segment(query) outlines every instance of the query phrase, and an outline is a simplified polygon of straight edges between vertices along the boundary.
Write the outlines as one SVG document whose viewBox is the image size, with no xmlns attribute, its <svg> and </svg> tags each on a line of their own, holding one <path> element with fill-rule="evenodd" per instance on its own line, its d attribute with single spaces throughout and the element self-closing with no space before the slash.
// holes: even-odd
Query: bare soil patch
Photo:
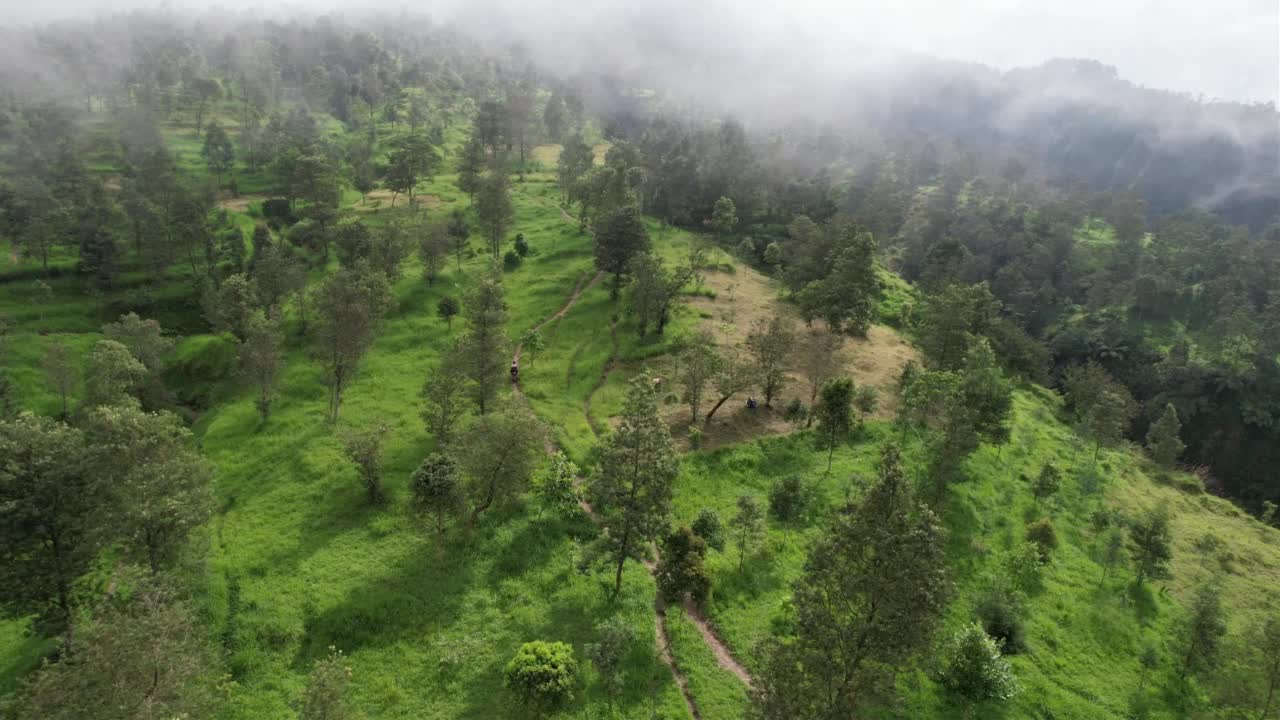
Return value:
<svg viewBox="0 0 1280 720">
<path fill-rule="evenodd" d="M 744 352 L 746 339 L 754 323 L 780 311 L 794 318 L 797 333 L 828 332 L 820 322 L 809 328 L 799 320 L 793 307 L 782 300 L 779 287 L 773 280 L 749 267 L 739 264 L 734 272 L 710 271 L 705 274 L 703 287 L 715 293 L 715 298 L 700 295 L 690 298 L 688 304 L 700 314 L 700 327 L 709 331 L 722 348 L 735 347 Z M 841 337 L 841 351 L 846 360 L 843 372 L 858 384 L 877 388 L 879 403 L 871 418 L 892 419 L 898 404 L 896 383 L 904 366 L 919 355 L 898 332 L 889 327 L 877 325 L 871 328 L 865 338 L 846 336 Z M 788 382 L 768 408 L 756 389 L 733 396 L 717 413 L 709 426 L 703 428 L 703 448 L 710 448 L 746 441 L 757 437 L 792 432 L 796 427 L 782 417 L 787 405 L 798 398 L 807 408 L 810 404 L 810 389 L 806 380 L 796 372 L 788 373 Z M 663 406 L 664 416 L 680 444 L 687 446 L 687 429 L 690 418 L 687 406 L 674 401 Z M 674 376 L 674 363 L 658 363 L 654 370 L 664 377 L 668 399 L 680 392 Z M 755 396 L 760 404 L 754 411 L 747 408 L 748 396 Z M 706 412 L 717 398 L 712 398 L 701 411 Z"/>
</svg>

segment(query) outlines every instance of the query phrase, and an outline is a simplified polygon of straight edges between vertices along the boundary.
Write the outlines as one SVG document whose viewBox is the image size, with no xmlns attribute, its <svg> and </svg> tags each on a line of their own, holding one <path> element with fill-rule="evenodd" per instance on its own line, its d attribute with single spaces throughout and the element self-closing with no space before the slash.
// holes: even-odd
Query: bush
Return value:
<svg viewBox="0 0 1280 720">
<path fill-rule="evenodd" d="M 725 546 L 723 523 L 715 509 L 703 508 L 692 525 L 693 532 L 704 540 L 708 546 L 718 551 L 723 551 Z"/>
<path fill-rule="evenodd" d="M 776 482 L 769 492 L 769 504 L 771 512 L 780 520 L 784 522 L 794 522 L 805 518 L 814 508 L 816 497 L 813 487 L 800 476 L 792 475 L 783 478 Z"/>
<path fill-rule="evenodd" d="M 978 625 L 974 624 L 961 629 L 943 650 L 942 670 L 939 680 L 944 687 L 972 704 L 991 700 L 1008 700 L 1018 693 L 1020 689 L 1009 663 L 1003 658 L 998 644 Z"/>
<path fill-rule="evenodd" d="M 577 667 L 571 646 L 561 642 L 532 641 L 524 644 L 506 666 L 504 682 L 522 704 L 545 711 L 554 710 L 572 698 L 572 688 L 576 681 Z"/>
<path fill-rule="evenodd" d="M 503 257 L 503 266 L 506 271 L 514 271 L 522 264 L 522 256 L 514 250 L 508 250 Z"/>
<path fill-rule="evenodd" d="M 799 425 L 805 421 L 807 415 L 807 411 L 802 401 L 798 398 L 793 398 L 787 405 L 784 412 L 784 419 L 794 424 Z"/>
<path fill-rule="evenodd" d="M 1025 637 L 1025 630 L 1020 610 L 1015 603 L 1006 593 L 989 592 L 980 599 L 976 608 L 976 614 L 986 632 L 999 643 L 1006 654 L 1017 654 L 1026 650 Z"/>
<path fill-rule="evenodd" d="M 530 247 L 522 232 L 517 234 L 514 241 L 514 251 L 522 258 L 526 257 L 529 253 Z"/>
<path fill-rule="evenodd" d="M 1035 543 L 1039 552 L 1042 561 L 1047 562 L 1058 545 L 1056 534 L 1050 519 L 1046 517 L 1028 524 L 1026 528 L 1026 537 L 1028 541 Z"/>
<path fill-rule="evenodd" d="M 700 448 L 703 436 L 702 430 L 697 425 L 690 425 L 688 428 L 688 438 L 690 446 L 694 451 Z"/>
</svg>

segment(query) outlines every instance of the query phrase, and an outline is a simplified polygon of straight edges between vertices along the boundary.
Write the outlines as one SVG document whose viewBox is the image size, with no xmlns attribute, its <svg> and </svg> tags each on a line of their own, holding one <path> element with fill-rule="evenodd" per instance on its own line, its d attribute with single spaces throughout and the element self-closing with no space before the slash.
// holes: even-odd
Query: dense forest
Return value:
<svg viewBox="0 0 1280 720">
<path fill-rule="evenodd" d="M 25 718 L 950 718 L 1270 718 L 1280 705 L 1280 169 L 1280 117 L 1273 106 L 1206 101 L 1131 84 L 1095 60 L 1058 60 L 1010 71 L 919 57 L 830 86 L 822 103 L 801 101 L 827 78 L 781 81 L 797 67 L 750 68 L 760 92 L 746 97 L 729 69 L 719 91 L 691 92 L 689 47 L 641 65 L 614 65 L 605 46 L 590 71 L 530 46 L 410 14 L 270 20 L 226 13 L 191 16 L 136 12 L 0 32 L 0 717 Z"/>
</svg>

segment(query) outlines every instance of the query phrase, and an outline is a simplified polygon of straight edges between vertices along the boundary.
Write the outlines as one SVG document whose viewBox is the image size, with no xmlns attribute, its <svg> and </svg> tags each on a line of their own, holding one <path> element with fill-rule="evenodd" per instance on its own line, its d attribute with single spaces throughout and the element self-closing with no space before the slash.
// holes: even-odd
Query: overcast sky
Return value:
<svg viewBox="0 0 1280 720">
<path fill-rule="evenodd" d="M 945 58 L 974 61 L 1005 68 L 1037 64 L 1054 57 L 1086 57 L 1116 66 L 1122 77 L 1144 85 L 1231 100 L 1280 101 L 1280 0 L 900 0 L 869 2 L 846 0 L 686 0 L 700 6 L 702 18 L 725 14 L 766 47 L 801 38 L 810 52 L 821 46 L 826 57 L 838 58 L 843 48 L 878 46 L 922 52 Z M 288 7 L 327 10 L 337 6 L 349 13 L 370 5 L 450 16 L 459 8 L 470 17 L 493 16 L 491 6 L 478 13 L 477 4 L 489 5 L 494 0 L 430 0 L 408 3 L 398 0 L 340 4 L 330 0 L 279 2 L 268 0 L 171 0 L 162 4 L 149 0 L 0 0 L 9 22 L 55 19 L 132 7 L 267 9 L 274 12 Z M 646 12 L 644 0 L 512 0 L 499 12 L 510 25 L 525 23 L 545 34 L 547 21 L 565 21 L 563 26 L 580 27 L 584 20 L 604 23 Z M 652 19 L 679 27 L 679 3 L 658 0 L 663 17 Z"/>
</svg>

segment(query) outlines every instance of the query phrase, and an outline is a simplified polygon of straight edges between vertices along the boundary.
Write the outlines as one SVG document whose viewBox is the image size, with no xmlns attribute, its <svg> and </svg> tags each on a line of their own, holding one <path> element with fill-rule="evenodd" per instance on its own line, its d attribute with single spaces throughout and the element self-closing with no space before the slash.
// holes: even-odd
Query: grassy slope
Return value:
<svg viewBox="0 0 1280 720">
<path fill-rule="evenodd" d="M 606 577 L 574 568 L 592 529 L 582 520 L 554 521 L 521 504 L 503 509 L 484 522 L 469 543 L 454 538 L 442 548 L 405 513 L 407 475 L 431 446 L 417 417 L 417 392 L 425 369 L 449 339 L 433 308 L 441 293 L 456 293 L 484 262 L 474 257 L 459 278 L 452 266 L 432 288 L 420 281 L 413 261 L 396 287 L 397 304 L 348 395 L 343 427 L 384 420 L 395 428 L 385 463 L 390 506 L 368 510 L 352 471 L 322 421 L 326 394 L 306 343 L 292 335 L 275 414 L 259 429 L 250 394 L 234 387 L 197 425 L 203 449 L 217 463 L 220 511 L 209 528 L 209 560 L 195 572 L 211 636 L 226 624 L 226 586 L 232 576 L 242 585 L 243 607 L 229 664 L 235 678 L 225 717 L 291 717 L 310 661 L 334 643 L 352 658 L 357 702 L 368 717 L 491 717 L 509 714 L 500 680 L 501 667 L 520 642 L 535 638 L 566 640 L 581 651 L 595 623 L 613 611 L 604 600 Z M 1070 480 L 1054 513 L 1063 545 L 1032 605 L 1028 653 L 1014 660 L 1027 691 L 1005 709 L 985 708 L 984 716 L 1024 717 L 1051 707 L 1056 718 L 1120 717 L 1139 676 L 1134 656 L 1143 637 L 1155 638 L 1170 655 L 1168 636 L 1192 588 L 1221 562 L 1204 562 L 1192 543 L 1211 529 L 1231 547 L 1233 572 L 1225 577 L 1236 630 L 1256 620 L 1280 574 L 1276 532 L 1264 530 L 1221 501 L 1156 485 L 1144 463 L 1128 452 L 1103 452 L 1109 480 L 1101 491 L 1088 495 Z M 1055 419 L 1055 400 L 1040 391 L 1019 393 L 1014 441 L 1000 453 L 985 447 L 969 462 L 974 481 L 956 489 L 948 513 L 951 559 L 962 591 L 948 622 L 964 622 L 990 552 L 1018 539 L 1033 503 L 1017 476 L 1034 474 L 1049 457 L 1070 468 L 1088 460 L 1077 438 Z M 581 459 L 594 441 L 582 405 L 589 395 L 597 423 L 618 412 L 626 377 L 696 320 L 691 309 L 678 311 L 668 338 L 640 341 L 624 322 L 617 330 L 619 368 L 596 390 L 613 345 L 608 328 L 615 312 L 604 283 L 588 289 L 565 319 L 544 328 L 548 350 L 523 362 L 522 379 L 536 412 L 551 424 L 559 444 Z M 727 520 L 739 493 L 764 494 L 775 478 L 797 472 L 818 478 L 830 505 L 856 493 L 874 471 L 876 441 L 892 432 L 877 424 L 861 442 L 839 452 L 831 476 L 803 434 L 688 456 L 677 492 L 677 517 L 687 522 L 703 507 L 716 507 Z M 517 189 L 517 225 L 536 250 L 523 267 L 507 277 L 511 338 L 558 310 L 574 286 L 592 273 L 589 240 L 560 216 L 550 175 L 538 173 Z M 0 302 L 17 321 L 15 373 L 31 408 L 50 413 L 55 407 L 35 368 L 44 345 L 59 333 L 79 349 L 91 346 L 101 323 L 114 317 L 142 287 L 141 274 L 126 273 L 103 310 L 71 274 L 52 279 L 55 301 L 40 312 L 28 300 L 36 273 L 25 259 L 0 284 Z M 739 573 L 733 552 L 711 557 L 716 589 L 709 613 L 738 658 L 751 665 L 749 648 L 772 627 L 817 527 L 771 528 L 765 551 Z M 1120 578 L 1100 593 L 1087 517 L 1099 501 L 1131 511 L 1164 499 L 1174 507 L 1177 554 L 1170 590 L 1132 604 L 1120 602 Z M 620 609 L 641 639 L 630 659 L 621 715 L 684 714 L 675 686 L 653 652 L 652 580 L 636 565 L 629 567 Z M 688 619 L 676 608 L 669 611 L 673 649 L 706 718 L 738 718 L 745 707 L 741 685 L 719 669 Z M 0 622 L 0 693 L 11 686 L 49 644 L 24 634 L 22 621 Z M 922 671 L 905 675 L 903 715 L 949 717 L 955 714 Z M 198 312 L 179 284 L 156 298 L 161 322 L 182 332 L 198 332 Z M 421 188 L 448 208 L 467 205 L 446 175 Z M 166 133 L 192 171 L 199 171 L 188 129 Z M 603 697 L 592 683 L 568 714 L 603 710 Z M 674 261 L 688 236 L 667 230 L 656 246 Z M 178 350 L 197 357 L 216 340 L 193 335 Z M 895 305 L 907 303 L 908 289 L 894 286 Z M 451 148 L 462 141 L 456 124 L 446 135 Z M 364 216 L 376 224 L 390 215 L 384 208 Z"/>
<path fill-rule="evenodd" d="M 1099 462 L 1107 478 L 1097 490 L 1087 491 L 1079 481 L 1090 462 L 1092 448 L 1057 419 L 1057 400 L 1045 390 L 1027 389 L 1016 394 L 1013 442 L 1001 450 L 983 447 L 968 463 L 972 480 L 955 488 L 944 518 L 949 531 L 948 557 L 961 594 L 949 610 L 949 627 L 967 621 L 994 552 L 1020 540 L 1025 522 L 1046 513 L 1053 517 L 1061 546 L 1045 573 L 1044 590 L 1031 599 L 1027 629 L 1029 650 L 1012 660 L 1025 691 L 1008 705 L 981 708 L 981 717 L 1042 717 L 1091 719 L 1127 717 L 1128 705 L 1142 675 L 1136 658 L 1145 640 L 1155 642 L 1167 667 L 1177 655 L 1174 634 L 1195 587 L 1220 574 L 1234 633 L 1253 628 L 1273 608 L 1275 589 L 1280 586 L 1280 532 L 1262 526 L 1225 501 L 1159 484 L 1150 465 L 1130 450 L 1104 451 Z M 712 507 L 727 519 L 739 494 L 764 496 L 775 479 L 797 473 L 813 479 L 830 505 L 857 494 L 874 475 L 878 443 L 896 433 L 886 425 L 871 425 L 864 439 L 837 453 L 833 473 L 825 475 L 825 459 L 803 434 L 687 457 L 676 502 L 678 518 L 689 523 L 703 507 Z M 787 527 L 773 524 L 763 550 L 739 573 L 734 546 L 710 558 L 715 588 L 709 612 L 736 656 L 752 665 L 751 649 L 780 617 L 792 583 L 802 571 L 805 546 L 821 532 L 817 524 Z M 1090 525 L 1090 513 L 1102 504 L 1132 514 L 1160 503 L 1169 503 L 1176 549 L 1172 579 L 1135 598 L 1126 598 L 1127 574 L 1115 575 L 1101 588 L 1102 567 L 1095 561 L 1098 549 Z M 952 717 L 958 712 L 936 688 L 923 668 L 902 678 L 903 704 L 896 717 Z M 1049 507 L 1037 508 L 1022 475 L 1032 476 L 1051 460 L 1068 475 L 1062 493 Z M 1194 544 L 1210 531 L 1223 540 L 1230 557 L 1204 557 Z M 908 443 L 909 460 L 919 449 Z"/>
</svg>

